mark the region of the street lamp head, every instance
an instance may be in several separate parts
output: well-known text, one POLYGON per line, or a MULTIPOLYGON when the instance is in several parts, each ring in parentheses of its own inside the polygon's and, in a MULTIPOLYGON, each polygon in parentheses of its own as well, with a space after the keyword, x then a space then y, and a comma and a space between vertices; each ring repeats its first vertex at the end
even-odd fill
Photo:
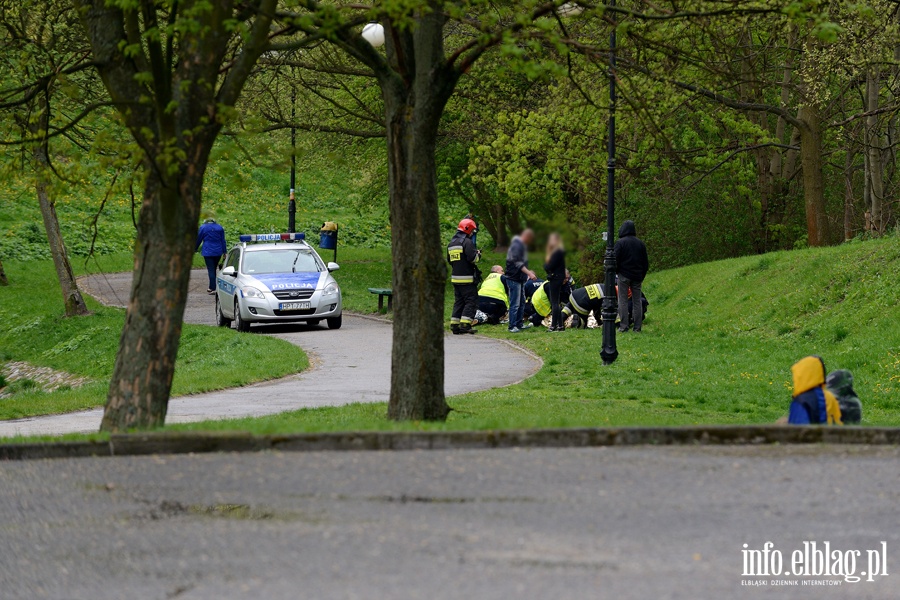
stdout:
POLYGON ((365 25, 362 31, 362 36, 372 47, 377 48, 385 44, 385 33, 383 25, 379 23, 370 23, 365 25))
POLYGON ((564 18, 577 16, 583 13, 584 7, 574 2, 567 2, 557 8, 557 12, 559 16, 564 18))

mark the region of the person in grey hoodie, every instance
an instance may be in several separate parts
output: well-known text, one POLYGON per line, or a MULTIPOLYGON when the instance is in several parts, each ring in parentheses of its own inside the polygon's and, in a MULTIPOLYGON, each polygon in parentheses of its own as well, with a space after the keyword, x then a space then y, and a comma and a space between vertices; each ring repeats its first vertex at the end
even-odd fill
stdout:
POLYGON ((511 242, 507 255, 506 269, 505 273, 509 292, 509 321, 508 328, 510 333, 518 333, 524 329, 524 310, 525 300, 523 286, 527 281, 536 279, 536 274, 528 268, 527 245, 533 242, 535 233, 530 229, 525 229, 519 236, 515 236, 511 242))
POLYGON ((646 245, 636 235, 635 223, 630 220, 626 220, 619 229, 619 237, 614 248, 618 278, 617 290, 619 322, 619 331, 625 333, 630 327, 628 305, 629 289, 634 300, 633 305, 634 332, 641 332, 643 316, 641 285, 649 269, 649 263, 646 245))

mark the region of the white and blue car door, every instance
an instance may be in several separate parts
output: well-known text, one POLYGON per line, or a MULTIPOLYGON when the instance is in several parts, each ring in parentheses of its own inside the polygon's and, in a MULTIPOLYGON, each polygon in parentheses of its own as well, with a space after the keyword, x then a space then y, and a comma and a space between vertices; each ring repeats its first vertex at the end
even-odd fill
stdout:
POLYGON ((234 299, 237 288, 237 278, 239 269, 240 255, 240 249, 233 249, 228 255, 224 268, 217 274, 217 290, 218 298, 224 314, 229 315, 234 319, 234 299), (234 271, 233 275, 225 275, 223 274, 230 266, 234 271))

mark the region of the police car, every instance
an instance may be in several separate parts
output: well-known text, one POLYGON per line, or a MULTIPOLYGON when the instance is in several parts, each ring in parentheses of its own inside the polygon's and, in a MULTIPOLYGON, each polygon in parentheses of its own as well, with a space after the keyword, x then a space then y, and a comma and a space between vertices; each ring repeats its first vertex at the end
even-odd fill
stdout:
POLYGON ((323 318, 331 329, 339 329, 342 323, 342 300, 340 288, 330 273, 340 268, 335 262, 325 263, 314 249, 304 241, 304 234, 300 233, 240 235, 240 242, 228 254, 223 267, 217 273, 216 306, 216 323, 224 328, 233 322, 239 331, 248 332, 252 323, 270 323, 303 322, 316 326, 323 318))

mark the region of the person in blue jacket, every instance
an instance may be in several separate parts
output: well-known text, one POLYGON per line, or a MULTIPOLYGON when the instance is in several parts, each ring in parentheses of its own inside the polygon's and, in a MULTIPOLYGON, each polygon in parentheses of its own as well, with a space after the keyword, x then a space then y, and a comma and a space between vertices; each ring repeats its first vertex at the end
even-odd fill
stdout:
POLYGON ((227 250, 224 228, 213 219, 206 219, 199 229, 195 251, 200 250, 201 254, 204 258, 208 273, 209 279, 209 283, 207 293, 211 295, 215 293, 216 283, 216 271, 219 261, 225 257, 227 250))
POLYGON ((842 415, 839 403, 834 395, 826 386, 826 372, 823 360, 817 356, 807 356, 791 366, 794 387, 789 412, 788 423, 796 425, 842 425, 842 415))

